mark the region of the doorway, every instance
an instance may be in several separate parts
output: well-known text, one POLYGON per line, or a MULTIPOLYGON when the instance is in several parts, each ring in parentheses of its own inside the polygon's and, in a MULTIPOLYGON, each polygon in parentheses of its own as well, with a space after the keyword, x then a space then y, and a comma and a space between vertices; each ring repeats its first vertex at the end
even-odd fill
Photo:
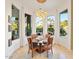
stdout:
POLYGON ((27 25, 25 29, 25 34, 26 36, 30 36, 32 32, 31 27, 31 15, 27 14, 25 14, 26 21, 26 25, 27 25))

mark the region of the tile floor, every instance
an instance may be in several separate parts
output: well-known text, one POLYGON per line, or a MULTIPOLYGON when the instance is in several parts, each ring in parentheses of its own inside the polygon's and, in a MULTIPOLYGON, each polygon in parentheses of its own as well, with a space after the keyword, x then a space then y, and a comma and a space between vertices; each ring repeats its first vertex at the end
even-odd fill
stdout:
POLYGON ((10 58, 9 59, 73 59, 72 56, 72 51, 68 49, 67 49, 62 46, 58 44, 54 44, 53 47, 53 53, 52 55, 51 51, 49 51, 48 56, 47 58, 47 53, 45 52, 41 54, 37 53, 35 53, 33 58, 31 56, 31 51, 29 54, 27 53, 28 51, 27 47, 28 48, 27 46, 20 48, 15 52, 14 52, 10 58))

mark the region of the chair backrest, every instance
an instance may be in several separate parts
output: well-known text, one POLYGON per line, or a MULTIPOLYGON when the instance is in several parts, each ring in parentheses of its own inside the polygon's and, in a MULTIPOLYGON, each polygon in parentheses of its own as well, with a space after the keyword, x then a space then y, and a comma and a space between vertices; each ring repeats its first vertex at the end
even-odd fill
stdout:
POLYGON ((32 37, 28 38, 29 49, 32 45, 32 38, 30 38, 32 37))
POLYGON ((53 37, 50 37, 49 35, 48 40, 48 45, 52 44, 50 45, 52 45, 53 41, 53 37))
POLYGON ((51 35, 47 34, 46 33, 45 38, 47 38, 51 35))
POLYGON ((33 34, 31 35, 32 39, 34 39, 38 36, 35 34, 33 34))

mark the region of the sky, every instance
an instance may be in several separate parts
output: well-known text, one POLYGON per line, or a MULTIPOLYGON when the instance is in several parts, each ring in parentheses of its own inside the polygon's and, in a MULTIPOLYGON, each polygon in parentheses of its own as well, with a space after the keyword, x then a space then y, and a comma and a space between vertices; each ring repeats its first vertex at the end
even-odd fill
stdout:
POLYGON ((60 18, 61 20, 59 21, 69 20, 68 19, 68 14, 66 13, 62 14, 61 13, 60 18))
POLYGON ((37 17, 36 18, 36 22, 35 20, 36 24, 37 28, 38 26, 43 25, 43 22, 41 18, 37 17))
MULTIPOLYGON (((43 23, 42 19, 38 17, 36 17, 36 22, 37 26, 43 23)), ((48 16, 48 20, 50 18, 54 20, 55 20, 55 17, 53 16, 48 16)))
POLYGON ((55 17, 53 16, 48 16, 48 20, 49 18, 55 20, 55 17))
MULTIPOLYGON (((64 13, 60 15, 60 21, 68 20, 68 13, 64 13)), ((36 19, 36 24, 41 24, 42 22, 42 18, 41 20, 38 16, 36 19)), ((47 18, 50 18, 53 19, 51 18, 55 19, 55 17, 54 16, 50 16, 47 18)))
POLYGON ((38 23, 42 22, 42 19, 38 17, 36 19, 36 24, 40 24, 38 23))

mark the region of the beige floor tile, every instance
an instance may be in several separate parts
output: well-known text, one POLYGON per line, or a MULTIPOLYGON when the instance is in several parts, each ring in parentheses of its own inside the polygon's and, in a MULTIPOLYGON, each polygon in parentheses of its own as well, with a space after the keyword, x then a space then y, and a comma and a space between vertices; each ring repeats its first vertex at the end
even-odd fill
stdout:
POLYGON ((28 49, 27 46, 23 47, 19 49, 14 53, 13 52, 12 57, 9 58, 11 59, 72 59, 72 51, 68 49, 67 49, 62 46, 58 44, 54 44, 53 47, 53 53, 52 55, 50 50, 47 58, 47 56, 46 52, 42 53, 43 54, 35 53, 33 58, 31 56, 31 51, 28 55, 27 51, 28 53, 28 49))

